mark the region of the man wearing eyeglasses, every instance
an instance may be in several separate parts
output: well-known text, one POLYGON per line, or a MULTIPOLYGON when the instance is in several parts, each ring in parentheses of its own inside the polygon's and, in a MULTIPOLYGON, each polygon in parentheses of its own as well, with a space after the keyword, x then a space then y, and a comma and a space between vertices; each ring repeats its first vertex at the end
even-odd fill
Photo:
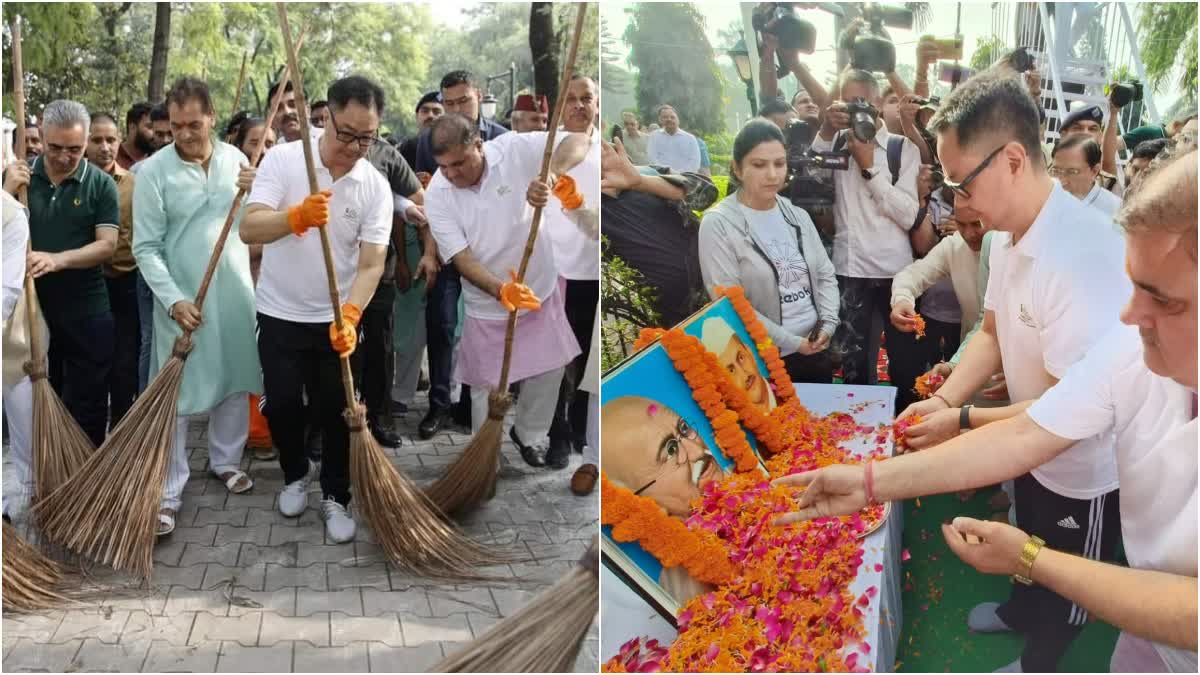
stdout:
POLYGON ((43 112, 44 152, 30 166, 18 162, 9 166, 4 189, 15 196, 21 186, 28 186, 31 250, 26 259, 27 272, 35 278, 39 301, 50 331, 49 356, 49 379, 76 421, 96 447, 104 441, 107 418, 107 380, 114 353, 114 321, 101 265, 111 259, 117 246, 120 217, 118 191, 113 178, 84 159, 91 119, 85 108, 79 102, 61 100, 50 103, 43 112))
MULTIPOLYGON (((342 415, 344 406, 339 359, 353 355, 359 338, 358 324, 380 281, 392 228, 393 199, 387 182, 366 158, 368 150, 376 142, 385 100, 381 87, 363 77, 353 76, 335 81, 329 88, 329 126, 312 151, 320 193, 310 194, 302 143, 275 145, 258 170, 239 233, 247 244, 264 244, 257 296, 260 353, 266 402, 264 412, 281 459, 285 485, 279 496, 278 508, 285 517, 299 517, 307 507, 307 489, 314 473, 305 449, 303 392, 308 392, 310 422, 323 431, 323 449, 320 473, 322 514, 330 540, 340 543, 354 539, 356 527, 350 512, 349 433, 342 415), (344 321, 340 331, 334 323, 319 232, 309 231, 316 227, 327 227, 344 321)), ((357 370, 360 359, 354 358, 351 363, 357 370)))
MULTIPOLYGON (((966 82, 947 99, 931 123, 946 176, 945 185, 955 192, 956 206, 976 211, 994 234, 983 327, 971 337, 955 370, 932 398, 909 406, 900 417, 919 414, 924 420, 908 430, 910 448, 925 448, 986 423, 1018 415, 1049 389, 1117 323, 1121 299, 1131 295, 1131 283, 1123 273, 1124 243, 1106 216, 1096 209, 1085 208, 1048 174, 1040 147, 1036 105, 1018 79, 989 72, 966 82), (964 404, 1002 366, 1013 406, 979 410, 964 404)), ((1017 525, 1055 549, 1111 561, 1117 536, 1117 471, 1112 434, 1102 434, 1076 441, 1072 446, 1014 481, 1017 525)), ((1022 659, 1005 670, 1031 672, 1052 671, 1088 618, 1085 611, 1044 588, 1015 585, 1007 603, 983 603, 972 610, 967 625, 980 632, 1014 630, 1027 636, 1022 659)))
POLYGON ((877 114, 873 120, 875 134, 863 143, 851 129, 846 104, 861 98, 881 110, 883 105, 878 84, 871 73, 850 69, 841 75, 835 101, 825 113, 819 137, 811 144, 814 151, 849 150, 850 165, 847 171, 834 171, 835 197, 832 216, 836 227, 832 255, 842 296, 840 325, 837 339, 842 355, 843 380, 848 384, 877 384, 877 357, 880 345, 876 321, 882 321, 888 357, 888 372, 900 407, 913 400, 913 382, 922 371, 925 360, 913 334, 900 331, 889 322, 892 278, 915 260, 910 236, 919 211, 917 180, 921 169, 920 151, 912 141, 889 132, 877 114))
MULTIPOLYGON (((417 428, 421 439, 432 438, 450 419, 452 366, 455 346, 455 335, 459 321, 457 306, 462 290, 461 276, 453 266, 446 266, 427 296, 426 319, 427 342, 430 374, 429 411, 417 428)), ((481 94, 476 76, 469 71, 459 70, 445 74, 440 83, 440 98, 445 114, 457 114, 465 117, 477 126, 479 136, 484 143, 510 131, 501 125, 483 117, 480 112, 481 94)), ((422 129, 417 141, 416 172, 434 174, 438 169, 431 142, 431 128, 422 129)), ((464 386, 460 399, 460 405, 469 398, 469 389, 464 386)))

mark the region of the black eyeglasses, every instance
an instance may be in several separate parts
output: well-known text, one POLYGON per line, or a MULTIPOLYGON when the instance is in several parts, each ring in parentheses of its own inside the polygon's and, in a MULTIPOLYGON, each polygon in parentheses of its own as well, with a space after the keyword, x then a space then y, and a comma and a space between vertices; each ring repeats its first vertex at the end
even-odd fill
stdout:
POLYGON ((377 132, 367 135, 356 135, 339 130, 334 116, 331 112, 328 117, 330 123, 333 127, 336 139, 340 142, 348 145, 355 142, 362 149, 369 149, 372 145, 380 140, 377 132))
POLYGON ((634 492, 635 495, 639 495, 657 482, 667 470, 674 466, 687 464, 687 455, 682 446, 682 442, 686 440, 695 440, 698 436, 697 431, 681 416, 676 423, 674 432, 664 440, 659 449, 659 463, 662 467, 655 478, 634 492), (674 460, 673 464, 670 460, 674 460))
POLYGON ((956 183, 947 179, 944 182, 944 186, 951 189, 954 193, 968 199, 971 197, 970 192, 966 189, 968 185, 982 173, 996 156, 1007 146, 1007 143, 992 151, 983 161, 960 182, 956 183))

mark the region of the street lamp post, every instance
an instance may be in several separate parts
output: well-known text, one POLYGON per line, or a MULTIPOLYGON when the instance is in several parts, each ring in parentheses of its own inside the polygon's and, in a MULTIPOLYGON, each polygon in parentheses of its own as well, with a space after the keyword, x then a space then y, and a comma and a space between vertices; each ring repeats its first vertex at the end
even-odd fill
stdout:
POLYGON ((728 50, 727 54, 732 60, 739 77, 746 86, 746 94, 753 115, 757 115, 757 98, 755 94, 751 62, 744 38, 739 38, 735 46, 728 50))

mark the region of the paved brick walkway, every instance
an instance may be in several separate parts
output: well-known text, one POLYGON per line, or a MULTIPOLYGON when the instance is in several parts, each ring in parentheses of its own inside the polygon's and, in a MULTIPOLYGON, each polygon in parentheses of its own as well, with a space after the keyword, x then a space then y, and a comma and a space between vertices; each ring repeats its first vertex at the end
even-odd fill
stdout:
MULTIPOLYGON (((154 576, 148 588, 126 576, 95 568, 89 574, 111 589, 94 597, 84 607, 25 615, 3 614, 3 670, 10 672, 368 672, 423 671, 521 606, 570 570, 597 531, 598 497, 578 498, 569 491, 569 478, 581 459, 576 453, 568 470, 530 469, 506 439, 501 477, 496 498, 460 522, 470 536, 525 547, 536 562, 503 566, 488 571, 513 578, 510 584, 445 584, 403 575, 385 562, 361 519, 356 542, 338 545, 327 544, 318 511, 319 486, 310 494, 309 509, 298 519, 283 518, 275 509, 276 494, 283 484, 278 462, 245 462, 257 484, 249 494, 232 495, 206 472, 205 426, 194 422, 189 438, 192 472, 175 532, 156 547, 154 576)), ((397 419, 397 429, 406 439, 393 453, 397 466, 420 484, 431 482, 471 438, 462 428, 445 432, 428 441, 417 441, 415 428, 423 409, 397 419)), ((598 671, 598 626, 594 622, 575 666, 577 673, 598 671)))

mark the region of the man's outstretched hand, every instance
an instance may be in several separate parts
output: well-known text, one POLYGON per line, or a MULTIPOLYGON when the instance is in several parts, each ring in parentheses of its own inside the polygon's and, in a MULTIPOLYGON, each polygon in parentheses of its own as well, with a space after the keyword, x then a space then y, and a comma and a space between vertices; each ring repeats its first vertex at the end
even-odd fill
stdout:
POLYGON ((806 487, 796 498, 797 509, 774 520, 772 524, 781 526, 821 517, 834 517, 854 514, 868 505, 865 489, 864 467, 855 465, 833 465, 821 469, 782 477, 772 481, 773 486, 806 487))

